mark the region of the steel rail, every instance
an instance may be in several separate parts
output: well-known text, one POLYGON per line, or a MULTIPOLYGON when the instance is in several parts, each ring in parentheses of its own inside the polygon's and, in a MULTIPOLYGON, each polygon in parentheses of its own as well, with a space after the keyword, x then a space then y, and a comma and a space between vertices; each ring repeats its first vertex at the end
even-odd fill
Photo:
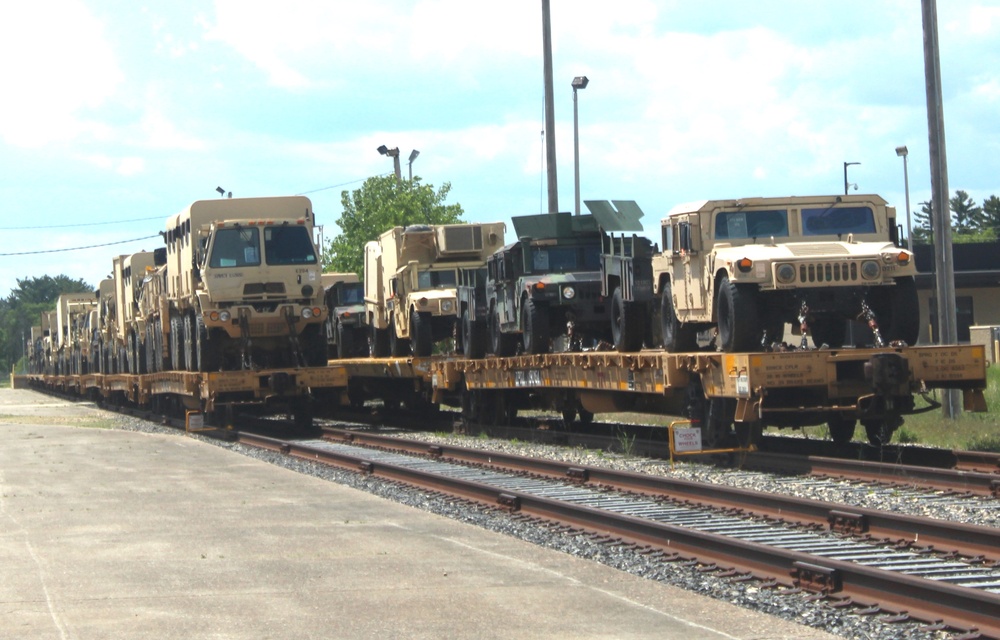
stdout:
POLYGON ((849 597, 853 602, 884 611, 907 614, 911 618, 934 623, 942 622, 957 629, 977 629, 987 637, 1000 638, 1000 595, 847 562, 730 538, 725 536, 533 495, 389 463, 370 460, 364 454, 354 455, 248 434, 240 434, 240 443, 277 451, 301 459, 329 464, 458 496, 478 502, 616 537, 626 542, 682 554, 693 554, 701 564, 724 564, 726 569, 751 573, 763 579, 776 581, 833 597, 849 597))
POLYGON ((701 483, 653 475, 629 472, 455 446, 432 444, 389 436, 343 430, 325 430, 327 437, 346 442, 499 467, 556 478, 567 479, 673 499, 693 501, 722 508, 728 508, 798 523, 821 525, 843 533, 860 534, 923 546, 932 546, 938 551, 973 557, 983 556, 1000 562, 1000 529, 898 514, 861 507, 761 492, 722 485, 701 483))

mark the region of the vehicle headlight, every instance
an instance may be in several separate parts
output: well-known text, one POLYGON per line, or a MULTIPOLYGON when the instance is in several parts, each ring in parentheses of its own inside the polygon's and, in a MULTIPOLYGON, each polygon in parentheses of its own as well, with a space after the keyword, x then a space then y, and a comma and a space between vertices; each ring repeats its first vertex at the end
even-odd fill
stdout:
POLYGON ((312 309, 308 308, 303 308, 301 314, 304 319, 308 319, 313 317, 313 313, 312 309))
POLYGON ((575 298, 575 290, 572 286, 568 286, 563 288, 563 297, 568 300, 575 298))
POLYGON ((780 284, 789 284, 794 282, 796 274, 795 267, 791 264, 779 264, 776 269, 776 278, 780 284))
POLYGON ((444 300, 441 304, 441 308, 443 312, 448 312, 452 311, 453 307, 453 302, 450 300, 444 300))
POLYGON ((862 263, 861 271, 863 279, 869 280, 873 280, 879 277, 881 273, 881 267, 877 261, 873 260, 867 260, 862 263))
POLYGON ((224 322, 228 322, 231 318, 231 316, 230 312, 226 311, 221 311, 218 315, 220 321, 224 322))

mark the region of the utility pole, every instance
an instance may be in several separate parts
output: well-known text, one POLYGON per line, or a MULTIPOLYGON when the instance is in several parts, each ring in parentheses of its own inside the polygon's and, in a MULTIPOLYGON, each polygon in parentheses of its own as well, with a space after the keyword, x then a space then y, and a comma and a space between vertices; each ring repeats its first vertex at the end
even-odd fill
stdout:
POLYGON ((546 165, 548 189, 548 213, 555 213, 559 212, 558 201, 558 189, 557 185, 554 109, 551 32, 549 0, 542 0, 543 52, 544 82, 545 137, 546 147, 546 165))
MULTIPOLYGON (((935 235, 936 289, 938 320, 938 344, 957 344, 957 316, 954 277, 954 270, 947 167, 936 4, 936 0, 921 0, 924 43, 925 76, 932 194, 931 198, 932 226, 935 235)), ((945 390, 942 405, 943 416, 947 418, 956 418, 962 412, 958 390, 945 390)))

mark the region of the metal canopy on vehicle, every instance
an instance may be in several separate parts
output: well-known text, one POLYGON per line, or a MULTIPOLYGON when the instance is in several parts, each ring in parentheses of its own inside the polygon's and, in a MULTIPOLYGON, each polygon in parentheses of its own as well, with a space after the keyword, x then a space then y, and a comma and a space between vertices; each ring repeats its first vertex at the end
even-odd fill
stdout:
POLYGON ((643 231, 643 227, 640 221, 644 214, 635 201, 627 201, 615 200, 610 202, 605 200, 599 201, 588 200, 584 203, 597 221, 601 229, 606 232, 627 231, 643 231))
POLYGON ((567 212, 531 215, 525 216, 516 216, 511 219, 518 239, 526 237, 536 239, 567 238, 588 233, 596 233, 598 229, 598 222, 594 216, 587 215, 581 216, 575 216, 567 212))

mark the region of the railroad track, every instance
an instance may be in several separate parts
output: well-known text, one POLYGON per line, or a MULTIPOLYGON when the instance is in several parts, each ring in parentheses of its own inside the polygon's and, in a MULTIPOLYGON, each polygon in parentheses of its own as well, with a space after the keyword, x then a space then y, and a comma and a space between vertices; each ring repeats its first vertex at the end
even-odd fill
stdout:
POLYGON ((241 433, 240 442, 304 459, 334 465, 442 492, 486 505, 608 536, 612 540, 662 552, 671 558, 698 562, 707 570, 741 579, 753 576, 768 584, 804 590, 829 599, 837 606, 853 606, 858 613, 886 612, 938 626, 1000 638, 1000 530, 912 517, 776 495, 522 457, 344 431, 332 431, 322 440, 293 442, 241 433))

